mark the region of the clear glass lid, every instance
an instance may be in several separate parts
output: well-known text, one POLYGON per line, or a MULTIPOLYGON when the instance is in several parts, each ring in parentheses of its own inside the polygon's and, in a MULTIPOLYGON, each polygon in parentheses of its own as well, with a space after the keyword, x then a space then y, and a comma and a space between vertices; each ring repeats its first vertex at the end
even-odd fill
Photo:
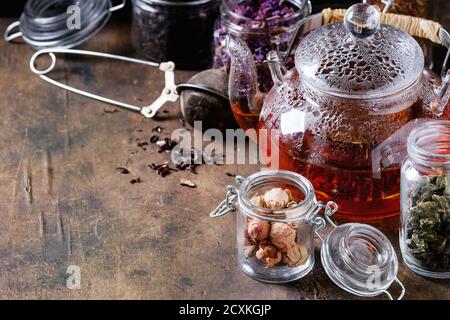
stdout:
POLYGON ((110 18, 112 12, 124 8, 126 0, 122 0, 120 4, 113 6, 112 0, 98 0, 94 1, 86 0, 28 0, 19 21, 17 21, 8 26, 5 36, 6 41, 11 41, 16 38, 21 37, 31 46, 36 49, 41 49, 54 47, 65 48, 71 48, 82 44, 102 29, 110 18))
POLYGON ((380 25, 380 12, 375 6, 359 3, 348 9, 343 23, 335 23, 322 26, 308 34, 301 42, 296 52, 295 59, 296 67, 307 85, 315 89, 339 96, 353 98, 381 97, 396 93, 414 84, 421 76, 424 66, 424 56, 420 45, 409 34, 388 25, 380 25))
POLYGON ((341 288, 353 294, 360 296, 370 297, 378 295, 382 293, 386 293, 391 297, 387 290, 396 279, 398 271, 398 260, 395 251, 390 242, 384 234, 372 226, 363 224, 351 223, 336 227, 327 237, 322 244, 321 255, 322 263, 327 274, 332 280, 336 284, 341 288))

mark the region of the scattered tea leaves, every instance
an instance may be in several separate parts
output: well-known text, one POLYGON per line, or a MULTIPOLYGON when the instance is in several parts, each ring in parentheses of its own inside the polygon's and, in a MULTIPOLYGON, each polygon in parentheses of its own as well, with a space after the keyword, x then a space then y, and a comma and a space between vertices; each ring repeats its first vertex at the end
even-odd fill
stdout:
POLYGON ((178 171, 176 169, 172 168, 166 163, 160 164, 156 164, 152 163, 152 164, 148 166, 153 169, 159 175, 163 177, 165 177, 174 171, 178 171))
POLYGON ((141 178, 139 177, 135 177, 137 178, 134 178, 131 180, 130 181, 131 184, 137 184, 143 182, 141 178))
POLYGON ((164 138, 163 140, 159 140, 155 143, 159 146, 159 148, 158 152, 161 153, 165 151, 171 151, 178 143, 178 142, 169 138, 164 138))
POLYGON ((146 141, 138 141, 137 144, 138 147, 143 147, 148 145, 150 144, 146 141))

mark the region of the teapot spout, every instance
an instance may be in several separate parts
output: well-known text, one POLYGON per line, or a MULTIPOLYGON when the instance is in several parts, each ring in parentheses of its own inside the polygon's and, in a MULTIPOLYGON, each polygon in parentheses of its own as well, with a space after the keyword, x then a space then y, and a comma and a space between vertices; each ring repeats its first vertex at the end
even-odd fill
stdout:
POLYGON ((259 115, 264 97, 261 93, 258 88, 257 73, 254 59, 252 53, 244 41, 232 34, 228 34, 226 38, 226 46, 227 52, 231 58, 230 74, 229 81, 229 95, 232 105, 239 112, 246 115, 259 115))

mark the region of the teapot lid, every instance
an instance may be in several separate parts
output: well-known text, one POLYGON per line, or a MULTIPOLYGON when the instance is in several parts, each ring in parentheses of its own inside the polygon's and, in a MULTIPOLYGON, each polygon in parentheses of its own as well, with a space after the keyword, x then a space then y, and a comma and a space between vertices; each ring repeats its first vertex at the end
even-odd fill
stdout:
POLYGON ((348 98, 374 98, 386 96, 400 91, 414 84, 421 76, 424 66, 424 57, 422 49, 415 39, 405 32, 388 25, 380 25, 380 13, 377 7, 359 2, 348 9, 343 23, 335 23, 322 26, 308 34, 301 42, 296 52, 295 57, 296 68, 306 83, 316 90, 320 90, 335 95, 348 98))

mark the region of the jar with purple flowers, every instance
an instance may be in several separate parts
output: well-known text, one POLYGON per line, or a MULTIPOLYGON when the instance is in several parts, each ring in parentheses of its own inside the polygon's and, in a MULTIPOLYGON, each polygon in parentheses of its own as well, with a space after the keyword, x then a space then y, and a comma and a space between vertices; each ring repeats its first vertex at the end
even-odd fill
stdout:
POLYGON ((276 50, 281 54, 285 52, 288 48, 290 39, 292 34, 295 30, 298 22, 311 13, 311 5, 309 0, 222 0, 220 11, 220 18, 216 25, 214 36, 215 49, 214 68, 226 67, 229 70, 230 58, 226 52, 225 43, 226 34, 230 33, 242 39, 246 42, 253 54, 257 69, 259 89, 264 93, 269 91, 273 84, 267 64, 264 64, 266 54, 272 50, 276 50))

